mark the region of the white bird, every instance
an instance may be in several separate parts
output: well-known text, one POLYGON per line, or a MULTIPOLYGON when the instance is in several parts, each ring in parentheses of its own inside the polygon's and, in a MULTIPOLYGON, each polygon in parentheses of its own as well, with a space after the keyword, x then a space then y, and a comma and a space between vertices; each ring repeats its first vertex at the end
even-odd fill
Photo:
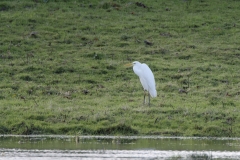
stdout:
POLYGON ((138 62, 139 61, 134 61, 133 63, 125 65, 128 66, 133 66, 133 70, 135 74, 139 76, 139 78, 144 90, 144 102, 146 105, 146 98, 145 100, 146 95, 146 91, 148 92, 148 96, 149 100, 148 101, 148 105, 150 105, 150 94, 152 98, 153 97, 157 97, 157 93, 156 88, 154 76, 151 70, 148 66, 147 64, 138 62))

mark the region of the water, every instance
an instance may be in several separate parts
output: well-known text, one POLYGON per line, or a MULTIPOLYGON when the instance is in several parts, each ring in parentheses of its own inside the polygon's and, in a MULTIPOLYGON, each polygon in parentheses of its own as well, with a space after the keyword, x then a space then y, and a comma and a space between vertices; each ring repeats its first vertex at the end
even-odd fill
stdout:
POLYGON ((240 159, 240 139, 236 138, 196 138, 190 137, 186 138, 180 137, 142 136, 144 137, 134 136, 127 137, 125 136, 80 136, 77 138, 74 136, 58 136, 54 135, 42 136, 38 136, 34 135, 30 136, 0 135, 0 160, 12 159, 16 160, 37 159, 55 159, 59 160, 66 159, 94 159, 98 160, 103 159, 173 159, 240 159))

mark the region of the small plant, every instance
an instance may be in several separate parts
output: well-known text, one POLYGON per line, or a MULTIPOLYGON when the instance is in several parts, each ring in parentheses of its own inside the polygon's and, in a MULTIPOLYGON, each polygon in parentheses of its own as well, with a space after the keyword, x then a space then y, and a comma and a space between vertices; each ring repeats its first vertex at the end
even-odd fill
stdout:
POLYGON ((186 9, 190 9, 189 8, 192 2, 192 0, 184 0, 186 3, 186 9))

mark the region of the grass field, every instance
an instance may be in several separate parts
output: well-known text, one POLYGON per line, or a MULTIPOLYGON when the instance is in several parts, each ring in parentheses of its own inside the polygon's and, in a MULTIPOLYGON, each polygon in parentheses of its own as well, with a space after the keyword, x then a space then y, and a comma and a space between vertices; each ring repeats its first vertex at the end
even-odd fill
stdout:
POLYGON ((0 82, 0 134, 31 134, 124 135, 208 136, 240 137, 240 131, 240 38, 240 3, 236 0, 166 0, 154 1, 104 0, 100 1, 54 0, 14 0, 6 1, 2 0, 0 4, 0 82), (143 105, 143 90, 138 78, 133 72, 131 68, 125 68, 123 65, 136 60, 148 64, 155 76, 158 94, 157 98, 151 99, 152 106, 143 105))

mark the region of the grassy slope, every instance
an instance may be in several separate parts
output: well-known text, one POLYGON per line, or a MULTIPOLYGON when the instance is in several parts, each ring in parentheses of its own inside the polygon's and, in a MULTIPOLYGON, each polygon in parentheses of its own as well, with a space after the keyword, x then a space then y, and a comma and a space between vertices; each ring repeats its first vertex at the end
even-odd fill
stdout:
POLYGON ((239 96, 240 50, 240 18, 240 3, 233 0, 228 1, 216 0, 211 1, 201 0, 190 1, 162 0, 157 2, 141 1, 147 8, 135 5, 135 1, 126 0, 85 2, 81 1, 55 2, 50 0, 45 2, 41 0, 31 1, 0 1, 0 38, 0 81, 0 133, 9 134, 119 134, 127 135, 132 134, 149 134, 187 136, 240 136, 239 96), (124 68, 123 64, 135 60, 147 63, 154 72, 157 85, 158 97, 152 100, 152 107, 142 105, 143 93, 139 80, 132 70, 124 68), (152 46, 144 45, 144 39, 153 42, 152 46), (179 88, 186 90, 187 94, 179 92, 179 88))

